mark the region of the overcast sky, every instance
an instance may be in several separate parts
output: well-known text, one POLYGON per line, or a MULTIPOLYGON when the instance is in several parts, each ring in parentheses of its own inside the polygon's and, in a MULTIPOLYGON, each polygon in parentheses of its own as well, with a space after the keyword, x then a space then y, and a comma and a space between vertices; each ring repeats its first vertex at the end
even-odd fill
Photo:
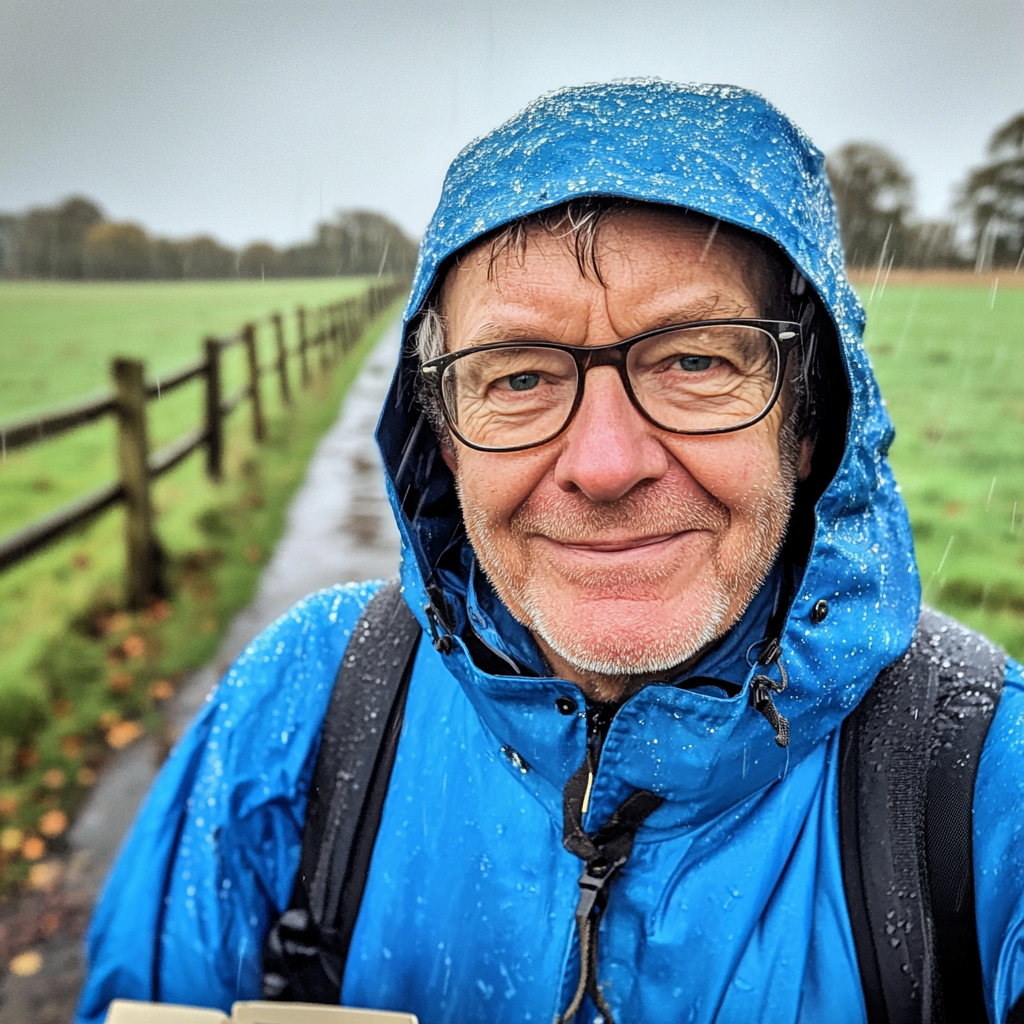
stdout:
POLYGON ((543 91, 563 85, 637 75, 739 84, 760 91, 796 120, 826 152, 850 139, 877 141, 901 156, 917 181, 919 210, 934 217, 946 211, 954 184, 980 159, 993 128, 1024 107, 1024 0, 401 0, 0 0, 0 211, 16 211, 76 192, 95 198, 112 218, 136 220, 156 232, 176 236, 205 231, 235 245, 259 237, 282 243, 306 236, 317 219, 343 206, 386 211, 417 236, 429 218, 448 162, 466 142, 507 118, 543 91))

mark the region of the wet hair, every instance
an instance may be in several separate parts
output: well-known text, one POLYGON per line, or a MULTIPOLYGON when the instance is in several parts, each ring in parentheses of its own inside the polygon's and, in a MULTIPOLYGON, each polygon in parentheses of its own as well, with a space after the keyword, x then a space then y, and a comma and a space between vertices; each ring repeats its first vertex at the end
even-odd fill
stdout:
MULTIPOLYGON (((779 245, 765 236, 686 208, 656 205, 625 197, 584 196, 528 215, 485 234, 447 259, 438 272, 435 284, 410 334, 411 349, 421 364, 446 352, 446 326, 441 304, 444 280, 469 255, 489 246, 488 279, 492 279, 497 262, 502 259, 525 259, 530 233, 540 230, 564 242, 577 263, 581 276, 603 283, 597 245, 600 226, 611 215, 628 210, 653 209, 674 213, 706 237, 701 259, 716 245, 724 244, 734 253, 749 255, 757 276, 750 283, 760 306, 759 315, 765 319, 801 322, 803 339, 796 366, 790 366, 782 398, 788 410, 780 436, 784 460, 795 459, 801 442, 808 437, 818 445, 825 415, 830 420, 842 410, 842 435, 845 442, 845 398, 837 404, 835 392, 843 378, 834 326, 816 295, 779 245)), ((435 391, 421 374, 417 391, 419 402, 442 444, 453 446, 435 391)), ((826 462, 831 466, 828 478, 839 460, 834 454, 826 459, 815 458, 816 468, 826 462)))

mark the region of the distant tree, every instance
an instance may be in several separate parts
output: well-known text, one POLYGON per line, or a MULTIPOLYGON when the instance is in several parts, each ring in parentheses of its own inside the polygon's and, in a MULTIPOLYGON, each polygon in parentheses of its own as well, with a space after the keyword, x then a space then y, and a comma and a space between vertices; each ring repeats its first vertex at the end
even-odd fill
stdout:
POLYGON ((85 241, 83 258, 84 276, 94 279, 111 280, 137 280, 152 277, 152 260, 151 241, 143 228, 133 223, 98 223, 89 228, 85 241))
POLYGON ((333 221, 319 223, 313 241, 288 248, 281 255, 283 273, 289 276, 314 276, 407 273, 415 266, 418 247, 393 221, 379 213, 358 210, 339 212, 333 221))
POLYGON ((234 251, 225 247, 209 236, 200 236, 177 243, 182 254, 183 270, 182 276, 187 279, 216 279, 236 277, 236 255, 234 251))
POLYGON ((967 213, 972 221, 977 270, 991 266, 1021 266, 1024 261, 1024 110, 997 129, 991 137, 987 150, 990 161, 970 173, 960 193, 957 205, 967 213))
POLYGON ((913 208, 913 180, 898 159, 884 148, 873 144, 854 142, 845 145, 828 157, 826 167, 838 210, 842 240, 848 265, 863 267, 893 260, 899 266, 906 257, 909 238, 909 221, 913 208))
POLYGON ((271 277, 279 277, 281 272, 281 255, 273 245, 265 242, 254 242, 247 246, 241 253, 238 260, 238 272, 240 277, 261 279, 271 277))
POLYGON ((100 207, 83 197, 71 197, 56 207, 31 209, 22 219, 17 242, 17 266, 19 274, 32 277, 76 279, 84 275, 83 256, 86 236, 90 228, 104 220, 100 207))
POLYGON ((946 220, 913 222, 907 229, 904 248, 900 265, 919 269, 936 268, 956 269, 969 266, 971 262, 955 222, 946 220))
POLYGON ((17 246, 21 225, 21 218, 11 214, 0 214, 0 277, 13 277, 17 272, 17 246))
POLYGON ((181 243, 165 239, 153 239, 151 248, 152 270, 152 277, 161 280, 181 280, 184 275, 184 256, 181 243))

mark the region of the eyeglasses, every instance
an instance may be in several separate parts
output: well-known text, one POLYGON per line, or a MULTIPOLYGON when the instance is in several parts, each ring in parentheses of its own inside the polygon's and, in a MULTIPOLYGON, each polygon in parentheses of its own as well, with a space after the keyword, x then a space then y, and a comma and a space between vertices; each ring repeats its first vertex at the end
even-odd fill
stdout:
POLYGON ((781 393, 789 352, 800 342, 800 324, 747 318, 689 322, 656 329, 604 347, 574 346, 542 341, 493 343, 449 353, 425 362, 421 371, 435 383, 445 419, 454 435, 464 444, 479 451, 508 452, 539 446, 553 439, 568 427, 582 402, 587 371, 599 366, 614 366, 633 405, 652 424, 671 433, 694 435, 726 433, 749 427, 769 414, 781 393))

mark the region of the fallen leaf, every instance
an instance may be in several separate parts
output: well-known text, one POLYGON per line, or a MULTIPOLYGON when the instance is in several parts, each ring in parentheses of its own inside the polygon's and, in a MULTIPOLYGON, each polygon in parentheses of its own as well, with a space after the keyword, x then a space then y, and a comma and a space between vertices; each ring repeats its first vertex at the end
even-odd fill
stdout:
POLYGON ((11 827, 3 830, 0 834, 0 851, 11 853, 20 849, 24 840, 24 835, 21 829, 11 827))
POLYGON ((119 632, 129 626, 131 621, 129 616, 124 612, 112 614, 101 620, 101 627, 104 634, 109 634, 115 632, 119 632))
POLYGON ((140 658, 146 653, 146 643, 143 637, 133 633, 122 642, 122 647, 126 655, 130 658, 140 658))
POLYGON ((124 693, 130 690, 134 684, 134 678, 126 673, 116 673, 109 678, 108 687, 113 693, 124 693))
POLYGON ((118 750, 125 748, 144 734, 145 730, 141 723, 137 721, 125 721, 113 725, 106 734, 106 741, 111 748, 118 750))
POLYGON ((155 700, 162 701, 170 698, 175 693, 172 684, 166 680, 160 680, 155 682, 150 686, 149 693, 155 700))
POLYGON ((61 921, 59 916, 56 912, 50 912, 46 913, 40 918, 38 928, 39 932, 45 937, 51 936, 59 929, 61 921))
POLYGON ((68 820, 66 815, 63 811, 55 809, 47 812, 41 818, 39 822, 39 830, 45 836, 53 838, 62 834, 66 829, 68 824, 68 820))
POLYGON ((66 757, 72 758, 77 756, 80 752, 84 743, 80 736, 72 734, 64 737, 60 742, 60 749, 62 754, 66 757))
POLYGON ((96 781, 96 774, 94 770, 88 767, 81 767, 76 774, 76 779, 80 786, 91 787, 96 781))
POLYGON ((43 962, 42 957, 37 951, 27 951, 15 957, 10 961, 9 968, 12 974, 21 977, 27 977, 35 975, 42 967, 43 962))
POLYGON ((45 843, 39 837, 31 836, 25 839, 21 847, 21 854, 24 859, 30 861, 36 861, 41 859, 44 855, 46 851, 45 843))
POLYGON ((18 797, 12 794, 8 794, 0 797, 0 815, 6 816, 13 815, 16 811, 18 807, 18 797))
POLYGON ((53 790, 61 789, 66 785, 66 774, 61 768, 50 768, 43 775, 43 782, 46 787, 53 790))
POLYGON ((97 721, 101 729, 108 730, 121 721, 121 714, 115 710, 108 710, 99 715, 97 721))
POLYGON ((51 892, 59 882, 62 874, 62 869, 57 860, 34 864, 29 870, 29 884, 30 888, 45 892, 51 892))

